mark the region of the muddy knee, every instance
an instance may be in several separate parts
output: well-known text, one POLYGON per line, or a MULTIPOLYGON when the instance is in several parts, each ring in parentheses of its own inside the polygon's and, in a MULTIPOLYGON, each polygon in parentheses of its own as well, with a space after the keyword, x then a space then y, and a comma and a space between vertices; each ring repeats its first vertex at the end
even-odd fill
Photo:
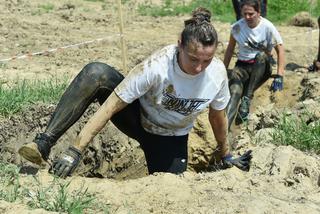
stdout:
POLYGON ((237 82, 230 85, 229 88, 231 96, 230 100, 227 107, 228 126, 229 131, 231 126, 231 125, 236 115, 239 102, 241 98, 243 90, 243 86, 241 82, 237 82))
MULTIPOLYGON (((89 85, 95 90, 94 94, 94 98, 98 100, 101 105, 107 98, 115 88, 123 79, 124 78, 122 74, 120 73, 115 69, 107 64, 98 62, 93 62, 88 64, 82 69, 82 70, 79 75, 80 77, 81 75, 80 80, 86 80, 82 83, 86 85, 90 84, 89 85)), ((81 85, 80 81, 78 85, 81 85)))
POLYGON ((81 70, 82 75, 85 75, 89 77, 96 82, 99 86, 107 89, 111 91, 113 91, 116 86, 123 80, 124 76, 115 69, 107 64, 98 62, 93 62, 88 64, 81 70))
POLYGON ((235 95, 239 95, 241 97, 243 91, 243 87, 242 83, 237 83, 230 85, 230 86, 229 88, 231 96, 235 95))

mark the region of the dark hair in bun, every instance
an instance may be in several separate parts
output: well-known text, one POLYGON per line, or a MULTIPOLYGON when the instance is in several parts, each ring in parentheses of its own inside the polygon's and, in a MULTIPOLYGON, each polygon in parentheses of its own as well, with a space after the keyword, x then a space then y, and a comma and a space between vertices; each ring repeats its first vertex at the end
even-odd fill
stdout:
POLYGON ((184 21, 185 27, 181 34, 181 43, 184 47, 190 42, 200 42, 202 45, 207 46, 213 45, 217 46, 218 42, 218 37, 215 29, 211 23, 211 13, 209 10, 205 8, 200 7, 195 9, 192 13, 192 18, 189 19, 184 21))

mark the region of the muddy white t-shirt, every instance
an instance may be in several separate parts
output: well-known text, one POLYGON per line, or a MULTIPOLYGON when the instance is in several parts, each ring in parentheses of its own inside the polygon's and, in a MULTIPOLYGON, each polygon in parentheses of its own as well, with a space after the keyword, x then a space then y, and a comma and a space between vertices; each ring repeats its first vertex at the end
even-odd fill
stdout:
POLYGON ((279 33, 275 27, 271 22, 264 18, 260 16, 260 21, 258 25, 254 28, 250 28, 247 24, 244 18, 241 19, 231 26, 231 33, 234 38, 239 46, 239 50, 238 57, 239 60, 250 60, 255 58, 255 57, 261 50, 254 48, 259 46, 265 48, 269 53, 275 45, 283 43, 282 39, 279 33))
POLYGON ((227 105, 230 98, 226 70, 222 62, 215 57, 206 70, 197 75, 189 75, 182 71, 177 62, 177 47, 174 45, 170 45, 159 51, 131 70, 127 77, 116 87, 115 92, 124 102, 130 103, 139 98, 141 106, 141 122, 144 129, 148 132, 155 134, 169 136, 178 136, 187 134, 191 129, 196 118, 204 109, 210 105, 213 109, 220 110, 224 109, 227 105))

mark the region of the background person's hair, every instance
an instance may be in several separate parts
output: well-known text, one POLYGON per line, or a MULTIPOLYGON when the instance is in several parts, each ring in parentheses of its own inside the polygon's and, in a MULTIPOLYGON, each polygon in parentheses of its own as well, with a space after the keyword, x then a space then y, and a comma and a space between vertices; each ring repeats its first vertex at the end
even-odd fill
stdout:
POLYGON ((181 34, 181 43, 183 47, 185 47, 191 42, 198 42, 202 44, 204 46, 209 46, 213 45, 217 46, 218 42, 218 38, 217 33, 210 21, 211 16, 211 12, 205 8, 199 7, 192 12, 192 18, 189 19, 184 22, 185 25, 184 29, 181 34))
POLYGON ((260 0, 243 0, 240 4, 240 8, 242 9, 245 5, 253 7, 255 11, 260 13, 261 12, 260 7, 260 0))

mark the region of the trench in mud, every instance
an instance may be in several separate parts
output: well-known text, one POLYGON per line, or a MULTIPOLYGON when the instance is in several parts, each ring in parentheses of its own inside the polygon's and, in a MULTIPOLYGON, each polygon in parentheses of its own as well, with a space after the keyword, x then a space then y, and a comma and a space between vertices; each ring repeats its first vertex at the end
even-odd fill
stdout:
MULTIPOLYGON (((143 153, 137 142, 129 138, 120 132, 112 123, 108 123, 106 127, 96 136, 85 152, 80 166, 76 169, 75 174, 88 177, 105 177, 117 179, 129 179, 141 177, 147 175, 147 171, 143 153)), ((18 148, 25 142, 31 142, 37 133, 43 132, 50 117, 54 110, 55 105, 41 104, 37 104, 28 107, 20 113, 9 118, 1 119, 0 132, 0 161, 12 163, 18 165, 21 169, 22 173, 32 174, 37 172, 38 167, 28 162, 20 157, 17 152, 18 148)), ((270 80, 256 91, 251 111, 273 103, 275 108, 281 108, 285 107, 289 108, 302 100, 317 97, 314 93, 315 89, 315 85, 310 80, 307 75, 297 75, 293 72, 286 77, 285 88, 282 93, 272 94, 269 90, 270 80)), ((92 104, 87 110, 77 123, 76 123, 61 137, 53 148, 49 159, 52 160, 68 147, 93 112, 97 110, 99 104, 92 104)), ((189 152, 189 170, 200 171, 207 165, 206 161, 199 161, 192 153, 192 148, 189 152)), ((188 147, 193 147, 199 140, 206 141, 204 132, 211 132, 211 127, 202 127, 203 130, 193 130, 189 139, 197 139, 197 142, 190 143, 188 147)), ((240 127, 233 127, 235 133, 239 133, 240 127)), ((199 151, 205 155, 206 152, 199 151)), ((206 150, 206 148, 199 148, 201 149, 206 150)), ((210 158, 204 159, 209 160, 210 158)))

